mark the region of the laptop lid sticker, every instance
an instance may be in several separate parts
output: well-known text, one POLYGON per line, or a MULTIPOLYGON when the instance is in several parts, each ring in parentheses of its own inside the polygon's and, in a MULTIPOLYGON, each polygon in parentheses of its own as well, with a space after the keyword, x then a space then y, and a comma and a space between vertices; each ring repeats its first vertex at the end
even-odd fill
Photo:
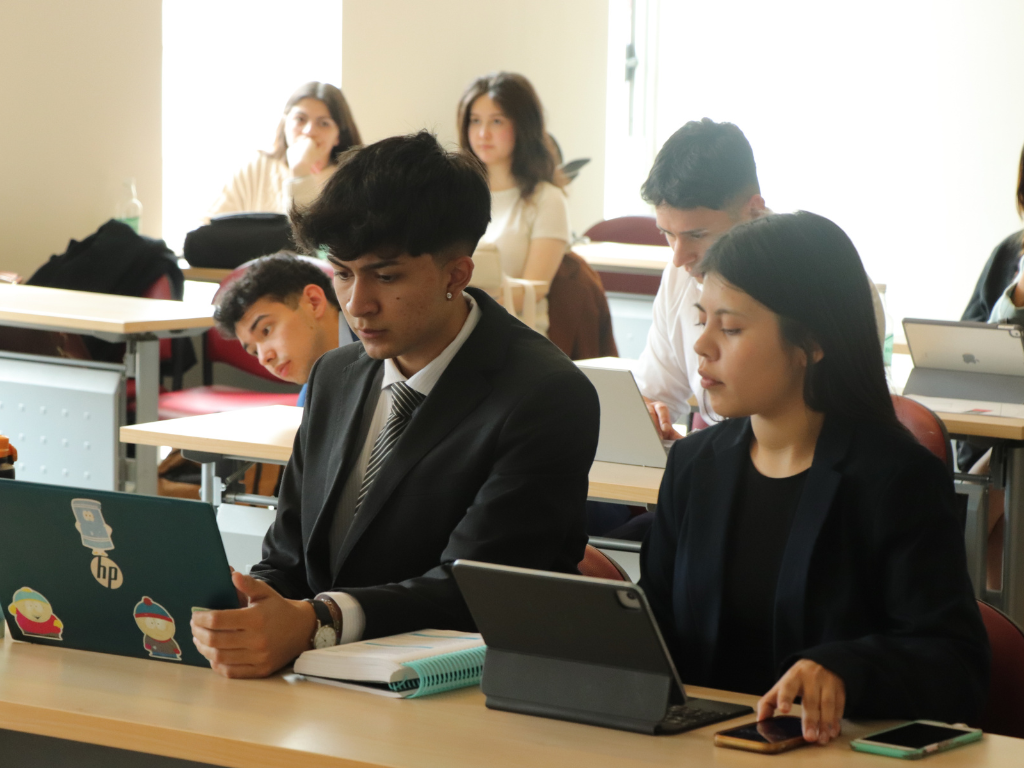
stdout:
POLYGON ((81 537, 82 545, 94 555, 90 565, 90 570, 95 580, 102 586, 109 589, 119 589, 123 583, 123 570, 105 554, 115 548, 112 539, 112 526, 106 523, 103 516, 101 502, 92 499, 76 498, 70 501, 75 520, 75 526, 81 537))
POLYGON ((143 646, 152 658, 176 661, 180 661, 182 652, 174 638, 176 627, 174 619, 164 607, 145 595, 136 605, 134 611, 134 617, 136 624, 143 635, 143 646))
POLYGON ((49 601, 39 592, 27 586, 19 589, 14 593, 11 604, 8 609, 18 627, 25 636, 34 637, 49 640, 63 641, 63 624, 55 614, 49 601))

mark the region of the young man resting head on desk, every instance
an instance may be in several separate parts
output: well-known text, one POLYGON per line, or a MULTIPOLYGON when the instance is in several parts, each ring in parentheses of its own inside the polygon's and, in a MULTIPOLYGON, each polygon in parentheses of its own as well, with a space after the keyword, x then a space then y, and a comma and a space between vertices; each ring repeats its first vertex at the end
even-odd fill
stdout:
POLYGON ((481 164, 464 153, 448 153, 426 132, 388 139, 349 153, 310 209, 292 214, 298 237, 307 248, 326 247, 335 270, 334 284, 345 316, 361 342, 327 352, 312 368, 303 420, 282 483, 277 517, 264 542, 264 558, 249 575, 233 574, 243 609, 194 614, 191 627, 196 644, 217 672, 232 678, 270 675, 309 648, 427 628, 474 630, 473 621, 450 572, 451 561, 461 558, 574 573, 586 546, 584 506, 598 435, 599 405, 590 382, 554 345, 519 322, 483 292, 467 287, 473 272, 471 255, 489 220, 490 196, 481 164))
POLYGON ((258 259, 220 296, 215 313, 219 331, 225 338, 237 338, 247 352, 259 359, 260 364, 280 379, 303 385, 298 404, 304 404, 309 375, 313 365, 324 353, 339 346, 339 330, 342 335, 341 344, 354 340, 348 327, 339 322, 340 306, 329 277, 320 266, 289 254, 280 253, 258 259))

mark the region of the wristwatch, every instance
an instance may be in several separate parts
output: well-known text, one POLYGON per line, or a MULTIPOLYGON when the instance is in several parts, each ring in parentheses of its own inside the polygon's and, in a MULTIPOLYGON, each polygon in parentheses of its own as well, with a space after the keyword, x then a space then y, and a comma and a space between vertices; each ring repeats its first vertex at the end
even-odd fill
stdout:
POLYGON ((335 646, 338 642, 339 634, 335 626, 334 618, 328 604, 322 600, 316 599, 307 599, 314 609, 317 621, 316 627, 311 638, 311 644, 314 649, 320 649, 335 646))

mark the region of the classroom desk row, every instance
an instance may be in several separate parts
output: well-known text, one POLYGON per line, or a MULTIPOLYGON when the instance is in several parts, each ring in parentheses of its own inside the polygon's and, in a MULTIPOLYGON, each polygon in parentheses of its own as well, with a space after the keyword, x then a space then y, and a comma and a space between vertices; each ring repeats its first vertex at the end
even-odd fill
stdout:
MULTIPOLYGON (((0 284, 0 326, 5 326, 90 335, 105 341, 125 344, 124 376, 135 379, 135 408, 138 422, 157 421, 159 382, 159 339, 200 335, 213 326, 212 307, 187 304, 182 302, 130 297, 30 286, 0 284)), ((155 495, 157 486, 157 460, 155 447, 141 446, 136 456, 136 491, 155 495)), ((117 472, 114 477, 99 479, 95 487, 113 488, 117 472)), ((59 436, 50 434, 50 441, 55 443, 59 436)), ((74 365, 73 361, 62 360, 63 364, 74 365)), ((109 425, 116 431, 119 424, 109 425)))
MULTIPOLYGON (((280 768, 388 766, 392 768, 562 768, 581 765, 589 768, 755 766, 773 759, 781 765, 829 768, 884 765, 886 758, 854 752, 848 742, 882 728, 886 723, 844 721, 842 737, 826 747, 807 747, 776 758, 713 747, 714 732, 752 720, 752 715, 675 736, 649 736, 487 709, 479 688, 468 688, 421 699, 398 700, 311 683, 289 683, 279 674, 265 680, 226 680, 207 669, 8 641, 0 642, 0 732, 0 763, 30 745, 22 733, 65 740, 45 743, 63 765, 103 765, 107 768, 144 764, 139 753, 234 768, 261 766, 280 768), (115 748, 101 751, 83 745, 115 748)), ((1002 768, 1024 764, 1024 740, 986 734, 979 743, 927 758, 933 768, 974 765, 1002 768)), ((690 687, 689 694, 753 705, 757 697, 690 687)))
MULTIPOLYGON (((290 457, 295 434, 301 420, 301 409, 284 406, 269 406, 264 408, 237 411, 121 427, 120 440, 147 446, 168 446, 181 449, 191 458, 202 464, 202 499, 218 507, 221 502, 221 480, 215 474, 215 462, 223 457, 285 464, 290 457)), ((1000 461, 1005 468, 1004 477, 1006 518, 1003 551, 1003 590, 990 598, 1018 623, 1024 625, 1024 419, 957 413, 939 413, 948 431, 955 436, 976 436, 998 441, 1000 461)), ((640 505, 656 503, 663 471, 659 469, 597 461, 590 470, 588 495, 590 499, 640 505)), ((985 533, 975 535, 975 581, 980 584, 984 577, 985 533)))
MULTIPOLYGON (((284 464, 290 459, 295 434, 302 418, 302 408, 276 405, 121 427, 120 438, 125 442, 149 446, 168 446, 186 451, 203 463, 201 499, 217 505, 220 501, 217 495, 218 479, 214 474, 214 462, 220 458, 228 458, 284 464)), ((595 461, 590 473, 589 494, 590 498, 642 505, 656 502, 663 471, 659 469, 595 461)))

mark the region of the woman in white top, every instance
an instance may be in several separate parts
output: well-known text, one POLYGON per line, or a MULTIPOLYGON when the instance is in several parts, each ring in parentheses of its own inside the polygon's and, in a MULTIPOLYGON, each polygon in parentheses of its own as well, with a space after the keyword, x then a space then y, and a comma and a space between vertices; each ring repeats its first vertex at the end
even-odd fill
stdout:
MULTIPOLYGON (((521 75, 502 72, 474 80, 459 102, 458 119, 461 146, 475 155, 486 166, 491 197, 491 222, 481 242, 495 245, 499 251, 504 272, 510 277, 541 281, 549 286, 558 271, 570 239, 567 201, 561 189, 553 184, 555 162, 549 146, 540 102, 531 84, 521 75)), ((537 330, 545 334, 548 327, 546 287, 538 287, 537 330)), ((522 301, 521 293, 516 300, 518 310, 522 301)))
POLYGON ((303 206, 312 201, 336 168, 338 154, 361 142, 351 111, 340 89, 330 84, 313 81, 305 84, 293 93, 286 103, 277 131, 272 152, 260 152, 253 160, 235 174, 211 207, 208 216, 238 212, 263 212, 288 213, 293 203, 303 206))

